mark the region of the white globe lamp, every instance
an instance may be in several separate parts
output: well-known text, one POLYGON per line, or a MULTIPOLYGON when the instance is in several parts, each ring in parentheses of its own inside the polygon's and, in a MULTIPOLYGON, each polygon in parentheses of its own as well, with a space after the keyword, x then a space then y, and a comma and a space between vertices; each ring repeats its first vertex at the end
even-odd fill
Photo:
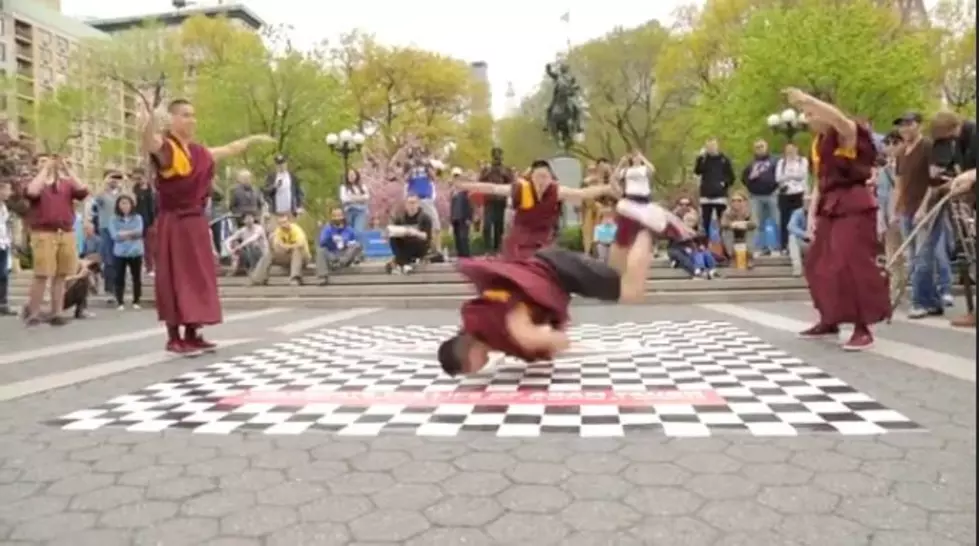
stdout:
POLYGON ((353 136, 352 131, 345 129, 340 132, 339 136, 339 140, 344 143, 350 142, 353 136))
POLYGON ((365 140, 365 136, 358 132, 353 134, 352 140, 355 145, 360 146, 364 144, 365 140))
POLYGON ((797 120, 797 116, 796 112, 792 109, 787 109, 782 112, 780 117, 782 122, 787 125, 791 125, 795 124, 797 120))
POLYGON ((778 126, 781 122, 780 116, 776 114, 768 115, 767 123, 770 128, 774 128, 778 126))
POLYGON ((327 145, 331 146, 335 146, 339 143, 339 139, 338 135, 331 133, 327 135, 325 140, 327 145))

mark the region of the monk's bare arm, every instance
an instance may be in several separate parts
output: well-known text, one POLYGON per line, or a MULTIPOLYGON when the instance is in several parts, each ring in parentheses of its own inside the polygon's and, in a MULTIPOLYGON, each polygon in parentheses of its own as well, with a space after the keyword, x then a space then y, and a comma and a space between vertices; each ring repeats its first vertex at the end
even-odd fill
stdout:
POLYGON ((153 113, 148 113, 144 121, 140 138, 141 151, 146 155, 154 156, 160 152, 164 144, 164 140, 157 126, 156 117, 153 113))
POLYGON ((856 146, 856 140, 857 130, 855 122, 848 117, 840 110, 833 105, 818 99, 808 94, 800 92, 797 98, 789 97, 797 108, 799 108, 812 117, 819 119, 833 127, 839 135, 841 147, 852 148, 856 146))
POLYGON ((578 202, 586 200, 595 199, 601 197, 614 195, 616 187, 609 185, 601 185, 582 188, 574 188, 560 187, 558 191, 558 198, 563 201, 578 202))
POLYGON ((517 305, 507 314, 505 323, 508 332, 513 340, 524 349, 534 353, 545 353, 549 355, 554 355, 567 350, 570 345, 567 335, 563 332, 554 329, 549 326, 536 324, 532 320, 529 310, 523 305, 517 305))
POLYGON ((235 156, 241 154, 254 144, 261 143, 274 143, 275 139, 269 135, 259 134, 243 138, 222 146, 211 148, 209 150, 214 160, 217 161, 235 156))
POLYGON ((48 160, 44 159, 38 172, 28 184, 25 190, 26 196, 33 198, 39 196, 47 182, 55 176, 52 172, 52 163, 48 160))
POLYGON ((453 182, 452 186, 464 191, 470 191, 502 197, 509 197, 512 191, 512 186, 508 184, 496 184, 485 182, 463 182, 453 182))

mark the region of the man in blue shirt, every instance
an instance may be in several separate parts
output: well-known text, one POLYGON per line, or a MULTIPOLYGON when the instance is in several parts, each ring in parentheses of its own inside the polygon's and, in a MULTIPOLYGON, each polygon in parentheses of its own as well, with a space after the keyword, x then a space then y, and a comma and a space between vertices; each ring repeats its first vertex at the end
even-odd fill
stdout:
POLYGON ((321 280, 321 285, 328 284, 331 270, 337 270, 348 267, 360 257, 363 251, 357 240, 356 232, 346 224, 345 217, 342 209, 334 208, 331 212, 331 221, 322 228, 319 236, 316 255, 316 265, 317 275, 321 280))
POLYGON ((808 210, 810 201, 810 197, 808 194, 804 196, 802 207, 798 208, 792 212, 787 228, 789 236, 788 247, 792 267, 793 276, 801 276, 803 271, 803 265, 802 258, 811 241, 810 234, 808 230, 808 210))

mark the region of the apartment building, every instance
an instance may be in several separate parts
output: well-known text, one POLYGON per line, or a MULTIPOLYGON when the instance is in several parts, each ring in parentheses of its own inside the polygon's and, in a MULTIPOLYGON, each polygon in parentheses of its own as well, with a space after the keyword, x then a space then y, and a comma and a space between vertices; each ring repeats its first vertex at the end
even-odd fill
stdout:
POLYGON ((244 4, 236 2, 226 3, 219 0, 211 3, 201 2, 188 7, 167 12, 115 18, 86 20, 86 23, 99 30, 109 34, 113 34, 141 26, 151 20, 161 23, 167 27, 179 27, 183 22, 192 17, 202 15, 208 17, 224 17, 239 27, 257 31, 267 24, 244 4))

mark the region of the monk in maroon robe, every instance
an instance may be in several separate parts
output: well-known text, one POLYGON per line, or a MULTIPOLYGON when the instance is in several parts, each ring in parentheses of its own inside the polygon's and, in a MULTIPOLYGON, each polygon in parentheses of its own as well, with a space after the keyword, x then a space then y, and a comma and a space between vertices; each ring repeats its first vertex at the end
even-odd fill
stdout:
POLYGON ((161 134, 156 127, 153 112, 147 112, 142 138, 143 149, 150 157, 155 168, 157 193, 155 298, 158 317, 167 327, 166 351, 184 354, 215 349, 215 345, 205 340, 199 331, 202 326, 221 323, 222 315, 217 286, 217 276, 208 219, 204 211, 211 191, 215 160, 241 153, 253 142, 272 141, 271 137, 263 135, 250 137, 218 148, 208 148, 192 141, 196 122, 193 106, 187 100, 176 100, 169 105, 170 126, 168 131, 161 134))
POLYGON ((514 211, 513 224, 508 230, 503 242, 502 257, 507 258, 525 258, 533 256, 536 251, 553 243, 561 212, 561 203, 565 201, 578 202, 613 194, 616 189, 610 186, 593 186, 579 189, 560 186, 548 162, 544 160, 535 160, 531 167, 529 177, 518 178, 513 184, 499 184, 484 182, 454 182, 461 189, 501 197, 509 197, 514 211))
POLYGON ((812 240, 805 258, 805 274, 814 305, 819 313, 818 323, 799 334, 804 338, 838 337, 840 324, 854 324, 853 336, 843 346, 844 350, 857 351, 871 348, 875 342, 869 327, 890 317, 891 310, 887 277, 877 263, 878 245, 876 230, 877 202, 866 182, 871 178, 877 155, 869 128, 849 118, 835 107, 796 89, 785 91, 789 102, 807 115, 811 127, 817 132, 813 161, 818 182, 811 198, 808 224, 812 240))
MULTIPOLYGON (((569 307, 572 294, 604 301, 638 303, 644 299, 646 274, 652 258, 652 237, 648 230, 637 235, 627 257, 625 271, 621 274, 604 263, 579 253, 555 248, 542 249, 527 257, 500 260, 468 259, 459 261, 459 270, 476 288, 478 296, 464 303, 461 309, 462 325, 460 333, 444 342, 438 350, 438 359, 444 371, 451 376, 474 373, 484 368, 489 360, 489 351, 494 350, 528 362, 551 359, 571 346, 565 331, 569 321, 569 307)), ((636 219, 649 226, 663 225, 666 221, 662 209, 648 204, 646 209, 635 211, 636 219)))

